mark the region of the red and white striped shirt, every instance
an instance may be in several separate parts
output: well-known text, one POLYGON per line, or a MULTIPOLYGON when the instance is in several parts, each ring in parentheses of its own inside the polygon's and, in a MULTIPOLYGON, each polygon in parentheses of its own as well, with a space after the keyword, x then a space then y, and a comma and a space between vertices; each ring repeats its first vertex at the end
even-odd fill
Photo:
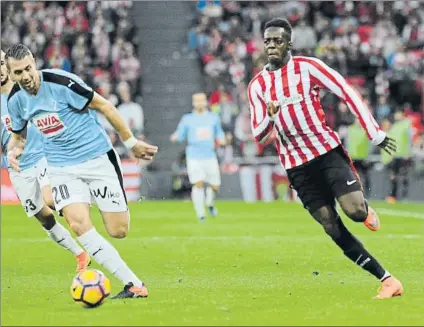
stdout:
POLYGON ((339 146, 341 142, 337 134, 326 124, 325 115, 320 103, 319 88, 326 88, 344 101, 352 112, 359 120, 361 125, 366 131, 369 139, 376 145, 381 143, 386 135, 379 127, 359 94, 341 75, 317 58, 294 56, 283 68, 273 71, 263 70, 253 78, 248 87, 248 96, 250 104, 251 118, 251 125, 255 139, 258 143, 264 143, 270 136, 275 127, 277 134, 277 148, 282 165, 287 170, 303 164, 339 146), (276 100, 282 109, 271 119, 267 113, 267 104, 276 100))

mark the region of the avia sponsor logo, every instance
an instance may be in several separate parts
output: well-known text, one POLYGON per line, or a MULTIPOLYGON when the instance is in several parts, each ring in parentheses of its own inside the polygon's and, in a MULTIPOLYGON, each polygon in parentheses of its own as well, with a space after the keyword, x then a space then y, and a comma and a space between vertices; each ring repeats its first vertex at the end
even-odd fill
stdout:
POLYGON ((91 195, 97 198, 101 197, 101 198, 105 199, 106 198, 111 199, 115 199, 120 198, 121 195, 120 192, 115 192, 108 190, 107 186, 106 186, 102 189, 90 190, 91 195))
POLYGON ((65 127, 64 124, 59 117, 60 116, 56 113, 51 113, 39 116, 38 116, 33 119, 33 121, 38 130, 48 137, 53 136, 60 134, 65 127))
POLYGON ((1 117, 6 129, 8 132, 12 132, 12 128, 11 119, 9 115, 5 115, 1 117))

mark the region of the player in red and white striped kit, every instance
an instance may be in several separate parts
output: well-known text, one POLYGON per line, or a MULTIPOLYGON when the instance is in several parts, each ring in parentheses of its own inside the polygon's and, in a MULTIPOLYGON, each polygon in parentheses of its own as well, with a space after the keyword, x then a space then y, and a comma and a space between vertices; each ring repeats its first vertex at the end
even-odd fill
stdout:
POLYGON ((403 293, 403 287, 399 280, 391 276, 348 230, 343 223, 336 209, 336 199, 346 215, 356 222, 363 222, 370 230, 377 231, 380 227, 378 216, 365 200, 360 179, 337 134, 325 123, 325 115, 320 103, 319 90, 324 87, 339 97, 357 117, 372 143, 382 148, 390 154, 396 151, 396 143, 381 130, 358 93, 346 81, 341 75, 317 58, 296 56, 290 56, 292 26, 287 20, 278 18, 270 21, 265 26, 264 41, 269 64, 249 83, 248 94, 251 111, 251 122, 253 133, 257 142, 263 143, 270 137, 274 128, 277 133, 277 148, 281 162, 287 172, 292 186, 297 192, 305 207, 310 213, 323 227, 325 231, 342 250, 347 257, 382 281, 382 286, 376 298, 389 298, 403 293))

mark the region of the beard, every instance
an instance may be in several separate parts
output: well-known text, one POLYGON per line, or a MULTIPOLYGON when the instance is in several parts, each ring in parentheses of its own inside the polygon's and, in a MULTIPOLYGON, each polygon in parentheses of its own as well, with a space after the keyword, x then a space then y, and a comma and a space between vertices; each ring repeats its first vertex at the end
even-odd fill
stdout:
POLYGON ((283 60, 282 58, 271 58, 273 59, 268 58, 268 62, 271 64, 276 65, 281 64, 283 60))
POLYGON ((8 77, 7 74, 5 79, 1 81, 1 86, 3 86, 8 83, 9 79, 9 75, 8 77))

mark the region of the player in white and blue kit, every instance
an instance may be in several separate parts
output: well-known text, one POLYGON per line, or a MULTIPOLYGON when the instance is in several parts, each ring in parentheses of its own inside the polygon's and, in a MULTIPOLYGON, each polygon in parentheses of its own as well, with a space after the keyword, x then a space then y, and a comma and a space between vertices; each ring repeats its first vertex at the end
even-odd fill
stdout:
POLYGON ((192 97, 192 103, 194 108, 193 112, 183 116, 179 123, 176 131, 171 137, 171 142, 182 142, 187 141, 186 153, 187 171, 190 182, 192 185, 192 200, 197 215, 200 220, 205 219, 205 204, 209 209, 211 216, 217 216, 217 211, 214 205, 214 200, 216 192, 218 192, 221 182, 219 165, 215 149, 217 144, 221 146, 225 145, 225 136, 221 124, 219 116, 208 111, 207 102, 207 98, 205 93, 195 93, 192 97), (205 199, 205 183, 207 183, 206 194, 205 199))
MULTIPOLYGON (((75 255, 77 262, 77 272, 85 270, 90 262, 88 254, 84 251, 72 237, 69 231, 56 221, 53 212, 51 208, 54 208, 48 176, 48 169, 46 160, 43 151, 43 139, 41 135, 34 126, 30 125, 27 130, 28 136, 28 140, 20 159, 20 163, 21 172, 17 172, 11 169, 9 169, 9 173, 10 179, 28 217, 35 216, 49 236, 55 242, 75 255)), ((7 105, 7 99, 13 87, 13 83, 8 75, 5 60, 5 53, 1 50, 1 147, 3 154, 7 155, 7 148, 11 135, 11 121, 7 105)), ((2 164, 9 168, 7 161, 5 156, 2 156, 2 164)))
POLYGON ((157 151, 157 147, 150 145, 135 138, 117 109, 108 101, 95 92, 77 76, 58 69, 37 71, 34 57, 26 46, 19 44, 10 48, 6 54, 6 61, 11 78, 16 82, 8 98, 8 104, 13 133, 8 146, 8 161, 13 168, 19 171, 20 167, 19 156, 23 150, 22 142, 27 136, 27 125, 29 121, 34 124, 44 137, 44 151, 48 164, 54 202, 57 210, 61 210, 68 223, 90 256, 124 283, 124 289, 115 298, 147 297, 148 293, 145 285, 129 268, 117 251, 92 225, 90 214, 90 206, 92 199, 96 202, 102 216, 106 229, 110 236, 117 238, 125 237, 129 229, 130 218, 125 194, 119 158, 113 149, 110 141, 91 109, 99 110, 116 129, 126 145, 137 158, 151 160, 157 151))

